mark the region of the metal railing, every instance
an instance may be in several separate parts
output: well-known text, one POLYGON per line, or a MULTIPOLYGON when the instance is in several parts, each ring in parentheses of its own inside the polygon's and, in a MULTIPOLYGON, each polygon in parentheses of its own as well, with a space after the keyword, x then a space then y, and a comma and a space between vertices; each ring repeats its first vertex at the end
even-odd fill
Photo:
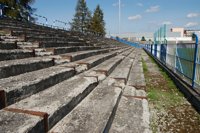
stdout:
MULTIPOLYGON (((8 8, 9 9, 15 11, 19 11, 17 12, 27 14, 26 18, 27 22, 28 22, 44 26, 56 29, 66 30, 68 31, 71 29, 67 29, 67 25, 71 25, 70 24, 69 22, 64 22, 59 20, 55 20, 53 21, 53 25, 50 25, 47 17, 33 13, 31 13, 27 10, 22 7, 20 7, 24 10, 13 8, 14 7, 10 7, 1 3, 0 4, 0 18, 9 18, 17 20, 21 20, 20 18, 12 17, 13 16, 8 16, 4 13, 4 9, 8 8), (44 19, 45 21, 45 23, 43 23, 35 21, 31 21, 31 16, 32 16, 37 19, 38 18, 44 19), (64 27, 56 25, 56 23, 64 24, 64 27)), ((89 34, 97 36, 103 36, 102 33, 97 32, 93 31, 85 30, 83 34, 89 34)), ((79 27, 79 25, 76 26, 79 27)))
POLYGON ((138 48, 142 48, 140 44, 139 46, 139 43, 132 42, 122 39, 118 37, 115 37, 111 36, 110 38, 118 41, 125 44, 138 48))
POLYGON ((199 92, 200 90, 200 50, 199 52, 200 47, 198 44, 198 36, 195 34, 193 34, 193 39, 194 37, 195 41, 187 43, 182 42, 178 43, 174 42, 174 43, 167 42, 163 44, 146 44, 144 48, 152 55, 159 60, 166 66, 176 73, 176 74, 180 75, 180 77, 188 83, 190 84, 193 89, 198 89, 199 92))

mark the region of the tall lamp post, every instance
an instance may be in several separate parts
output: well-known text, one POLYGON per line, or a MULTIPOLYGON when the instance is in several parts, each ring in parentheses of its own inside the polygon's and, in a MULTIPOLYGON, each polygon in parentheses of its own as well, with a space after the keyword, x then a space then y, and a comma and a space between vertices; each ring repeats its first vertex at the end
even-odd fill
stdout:
POLYGON ((119 36, 121 33, 121 0, 119 0, 119 36))

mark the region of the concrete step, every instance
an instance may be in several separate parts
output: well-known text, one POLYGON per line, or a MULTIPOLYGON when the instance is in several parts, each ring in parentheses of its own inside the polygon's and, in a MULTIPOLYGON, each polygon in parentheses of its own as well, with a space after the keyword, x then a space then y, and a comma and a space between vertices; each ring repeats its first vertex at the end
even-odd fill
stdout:
POLYGON ((73 52, 88 50, 93 50, 100 49, 101 47, 85 46, 72 46, 70 47, 63 47, 47 48, 39 48, 35 49, 35 55, 38 56, 53 55, 58 55, 63 56, 59 54, 63 54, 73 52))
POLYGON ((127 84, 127 85, 132 86, 138 89, 144 89, 146 88, 146 84, 143 71, 142 62, 137 60, 134 65, 133 65, 131 69, 129 78, 127 84))
POLYGON ((16 42, 10 42, 0 41, 0 49, 2 50, 6 50, 17 49, 17 46, 16 42))
POLYGON ((17 47, 18 49, 22 49, 33 50, 39 48, 39 43, 35 42, 37 43, 29 42, 17 42, 17 47))
POLYGON ((112 120, 112 118, 117 107, 122 91, 120 88, 109 85, 109 81, 104 80, 106 81, 104 82, 103 82, 96 87, 83 101, 66 116, 53 127, 49 132, 50 133, 61 133, 66 131, 69 133, 75 132, 84 133, 89 133, 106 132, 109 127, 112 120))
POLYGON ((75 70, 71 68, 67 68, 56 66, 40 70, 27 73, 16 76, 3 79, 0 79, 0 87, 1 85, 0 92, 0 103, 1 107, 0 108, 4 108, 4 107, 14 103, 31 95, 43 90, 56 84, 71 77, 75 75, 75 70))
MULTIPOLYGON (((98 80, 94 77, 84 77, 80 75, 76 75, 78 76, 73 77, 58 84, 32 96, 25 99, 19 102, 7 107, 6 110, 9 109, 18 109, 31 111, 36 112, 43 112, 48 114, 48 121, 47 119, 48 124, 47 124, 49 129, 51 128, 64 117, 79 103, 98 85, 98 80)), ((40 132, 39 130, 36 132, 40 132)))
POLYGON ((23 50, 18 49, 14 50, 0 50, 0 61, 9 60, 20 59, 25 58, 34 57, 34 55, 35 55, 33 51, 29 50, 23 50))
POLYGON ((62 67, 66 67, 73 68, 75 69, 76 73, 80 73, 86 70, 88 70, 93 67, 94 67, 103 62, 106 60, 107 60, 117 55, 120 51, 121 50, 115 50, 115 51, 107 53, 102 54, 89 57, 84 59, 69 63, 61 65, 62 67))
MULTIPOLYGON (((24 133, 31 132, 35 133, 39 131, 42 133, 44 133, 45 132, 44 127, 44 122, 43 118, 38 116, 32 115, 16 112, 12 111, 14 112, 4 110, 0 110, 0 129, 1 133, 24 133)), ((39 114, 38 111, 37 113, 39 114)))
POLYGON ((62 41, 69 42, 78 41, 78 39, 73 37, 58 37, 54 36, 52 37, 38 36, 26 36, 25 39, 25 41, 33 42, 37 41, 38 42, 53 41, 62 41))
POLYGON ((60 47, 75 46, 89 46, 91 45, 84 42, 78 41, 77 40, 73 42, 64 42, 66 41, 60 42, 62 41, 58 42, 40 42, 39 45, 40 48, 44 48, 55 47, 60 47))
POLYGON ((110 49, 106 48, 108 49, 93 50, 80 51, 76 52, 69 53, 60 55, 61 57, 67 59, 69 63, 70 62, 71 62, 86 58, 91 56, 100 54, 105 53, 107 53, 113 49, 110 49))
POLYGON ((128 57, 126 57, 116 68, 110 75, 109 77, 115 80, 114 82, 115 86, 117 86, 123 88, 124 88, 124 87, 126 84, 127 83, 131 68, 134 60, 128 57))
POLYGON ((149 125, 150 124, 149 121, 150 116, 149 112, 148 103, 147 99, 146 94, 143 90, 137 90, 133 87, 129 86, 126 86, 119 103, 112 125, 109 131, 111 133, 132 133, 134 130, 134 133, 151 133, 151 131, 149 125))
POLYGON ((117 55, 119 56, 116 56, 108 60, 107 60, 99 65, 93 68, 88 71, 83 73, 86 76, 91 77, 89 76, 96 77, 97 77, 99 81, 100 80, 104 80, 116 67, 124 58, 124 56, 123 56, 117 55))
POLYGON ((13 61, 14 60, 2 61, 0 63, 0 79, 2 78, 6 78, 11 76, 15 76, 20 74, 37 70, 53 66, 54 64, 54 60, 50 58, 36 57, 32 58, 28 58, 15 60, 13 61))

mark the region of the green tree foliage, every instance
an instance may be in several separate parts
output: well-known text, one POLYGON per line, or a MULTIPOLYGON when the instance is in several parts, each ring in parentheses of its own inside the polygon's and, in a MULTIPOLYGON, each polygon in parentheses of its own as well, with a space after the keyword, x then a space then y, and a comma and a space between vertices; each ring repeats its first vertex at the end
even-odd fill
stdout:
POLYGON ((106 32, 105 33, 105 28, 104 15, 102 10, 98 4, 94 12, 94 14, 92 18, 91 25, 91 30, 96 33, 100 34, 104 36, 106 32))
MULTIPOLYGON (((36 9, 32 8, 31 5, 32 4, 34 3, 34 0, 0 0, 0 3, 4 4, 8 6, 8 8, 4 8, 4 13, 8 16, 19 18, 25 20, 27 20, 29 15, 29 14, 33 13, 36 9), (11 7, 15 9, 14 10, 12 9, 11 8, 11 7)), ((31 19, 33 20, 34 18, 30 16, 30 20, 31 19)))
POLYGON ((78 0, 76 8, 76 12, 72 21, 71 26, 71 30, 73 31, 84 32, 82 33, 89 31, 90 27, 91 19, 91 13, 88 8, 85 0, 78 0))
POLYGON ((146 41, 145 37, 143 36, 142 35, 141 41, 146 41))

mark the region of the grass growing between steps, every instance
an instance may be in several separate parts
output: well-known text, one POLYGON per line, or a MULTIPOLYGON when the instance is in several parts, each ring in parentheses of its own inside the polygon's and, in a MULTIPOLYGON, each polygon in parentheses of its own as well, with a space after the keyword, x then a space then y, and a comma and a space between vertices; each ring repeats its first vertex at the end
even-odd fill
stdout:
MULTIPOLYGON (((165 108, 165 109, 169 108, 173 106, 176 106, 183 103, 184 102, 182 93, 180 93, 173 82, 164 71, 155 64, 155 67, 158 67, 158 72, 159 70, 160 74, 156 73, 151 73, 148 69, 148 67, 145 61, 142 58, 143 69, 147 85, 147 90, 148 98, 155 106, 158 110, 165 108)), ((156 63, 152 60, 151 58, 151 62, 156 63)))
POLYGON ((150 111, 151 125, 150 125, 153 132, 153 133, 162 132, 162 133, 169 132, 175 132, 179 133, 192 132, 197 133, 195 132, 200 132, 200 116, 187 101, 182 94, 175 85, 174 83, 164 71, 157 65, 153 59, 149 57, 147 59, 144 55, 145 58, 142 59, 143 69, 146 83, 146 87, 149 104, 150 111))

